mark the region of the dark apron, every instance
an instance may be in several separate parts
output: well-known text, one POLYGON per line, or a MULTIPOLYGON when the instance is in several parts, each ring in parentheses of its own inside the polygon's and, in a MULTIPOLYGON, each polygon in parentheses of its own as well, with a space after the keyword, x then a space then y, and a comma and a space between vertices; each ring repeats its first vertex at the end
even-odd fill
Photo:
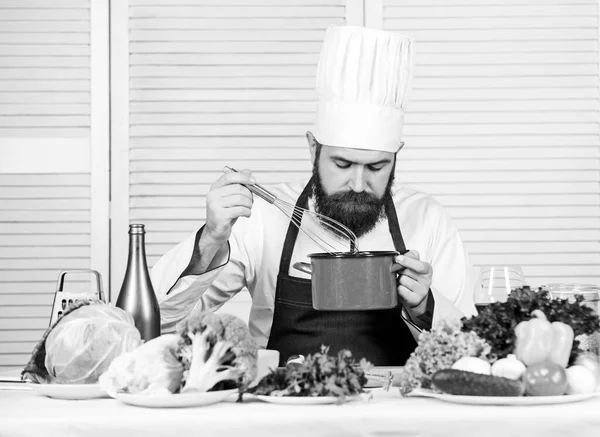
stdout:
MULTIPOLYGON (((401 315, 401 304, 392 309, 364 311, 317 311, 312 306, 311 280, 289 276, 289 271, 293 250, 299 229, 290 222, 287 232, 282 252, 276 288, 273 321, 267 348, 278 350, 280 354, 280 365, 284 365, 290 356, 300 354, 304 355, 313 354, 320 351, 321 345, 328 345, 330 354, 335 354, 342 349, 349 349, 356 359, 365 358, 375 366, 403 366, 417 344, 401 315)), ((406 250, 393 203, 391 198, 386 206, 389 228, 397 252, 404 253, 406 250)), ((312 181, 309 181, 295 205, 307 209, 312 181)))

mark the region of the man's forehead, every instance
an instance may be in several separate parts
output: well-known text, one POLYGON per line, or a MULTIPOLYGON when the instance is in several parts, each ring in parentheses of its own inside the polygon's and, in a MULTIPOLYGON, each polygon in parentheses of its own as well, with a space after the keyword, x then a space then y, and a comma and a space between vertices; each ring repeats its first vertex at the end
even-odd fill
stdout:
POLYGON ((352 162, 368 164, 369 163, 386 161, 391 162, 394 160, 394 153, 382 151, 378 151, 362 149, 340 147, 328 146, 323 146, 322 153, 329 158, 337 158, 352 162))

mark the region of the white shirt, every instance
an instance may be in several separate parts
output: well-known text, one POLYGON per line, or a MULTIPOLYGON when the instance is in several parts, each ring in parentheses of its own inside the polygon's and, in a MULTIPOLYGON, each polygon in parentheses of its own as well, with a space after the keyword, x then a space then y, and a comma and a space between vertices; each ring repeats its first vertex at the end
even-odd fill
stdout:
MULTIPOLYGON (((195 233, 161 257, 150 273, 160 306, 163 333, 174 331, 177 322, 186 317, 193 309, 216 310, 237 293, 246 287, 252 296, 252 301, 249 322, 250 331, 262 347, 266 347, 272 324, 276 283, 284 240, 290 222, 288 216, 272 205, 255 196, 251 217, 238 219, 229 240, 229 258, 217 262, 218 266, 199 276, 190 275, 178 278, 190 262, 195 242, 195 233)), ((400 187, 392 192, 400 227, 407 249, 417 251, 422 259, 433 266, 432 290, 435 302, 433 324, 441 319, 458 318, 474 314, 473 294, 474 272, 456 228, 440 203, 429 196, 406 187, 400 187)), ((370 232, 358 240, 359 250, 395 250, 386 218, 370 232)), ((307 254, 324 251, 299 231, 288 274, 295 277, 310 278, 292 267, 296 261, 310 262, 307 254)), ((283 184, 269 190, 280 199, 294 206, 306 182, 283 184)), ((308 208, 313 210, 312 200, 308 208)))

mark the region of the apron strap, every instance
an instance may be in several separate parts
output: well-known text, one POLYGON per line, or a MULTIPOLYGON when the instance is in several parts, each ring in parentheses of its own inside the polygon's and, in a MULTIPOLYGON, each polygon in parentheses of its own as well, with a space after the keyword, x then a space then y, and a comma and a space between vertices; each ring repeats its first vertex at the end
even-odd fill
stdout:
POLYGON ((393 240, 394 246, 397 251, 402 254, 407 251, 403 237, 401 232, 395 207, 392 196, 390 195, 386 202, 385 207, 386 214, 388 219, 388 226, 393 240))
MULTIPOLYGON (((403 254, 407 251, 400 228, 395 207, 391 195, 386 204, 386 213, 388 217, 389 230, 390 230, 396 251, 403 254)), ((396 308, 401 317, 411 330, 413 337, 417 338, 422 329, 404 315, 402 311, 402 304, 399 304, 396 308)))
MULTIPOLYGON (((299 230, 290 220, 284 243, 280 262, 279 273, 282 274, 288 275, 293 251, 299 230)), ((313 178, 312 176, 304 188, 296 203, 295 207, 302 208, 308 208, 308 200, 312 191, 313 178)), ((299 216, 300 220, 302 220, 302 215, 299 216)))

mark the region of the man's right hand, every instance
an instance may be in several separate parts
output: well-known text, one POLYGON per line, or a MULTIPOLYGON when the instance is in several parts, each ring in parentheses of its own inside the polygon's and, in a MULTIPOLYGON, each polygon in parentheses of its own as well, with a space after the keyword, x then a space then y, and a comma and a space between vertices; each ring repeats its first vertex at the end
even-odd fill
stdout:
POLYGON ((212 185, 206 197, 207 211, 207 218, 203 236, 210 238, 215 242, 219 242, 224 243, 229 239, 233 226, 239 217, 250 217, 253 200, 253 195, 243 184, 253 185, 256 181, 248 169, 240 172, 229 172, 224 174, 212 185))

